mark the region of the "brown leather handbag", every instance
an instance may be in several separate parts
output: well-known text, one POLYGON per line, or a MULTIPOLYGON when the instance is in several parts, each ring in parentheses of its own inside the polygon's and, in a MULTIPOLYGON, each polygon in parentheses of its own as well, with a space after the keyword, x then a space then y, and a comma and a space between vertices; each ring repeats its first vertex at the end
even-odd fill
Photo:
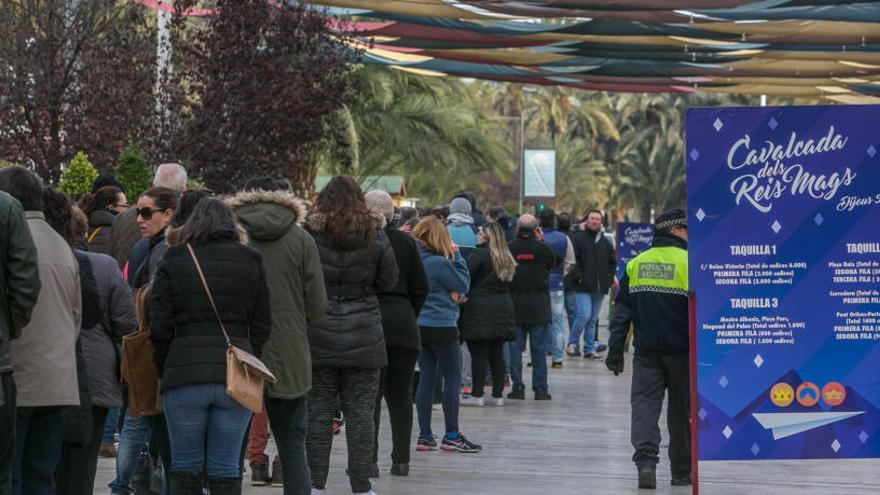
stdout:
POLYGON ((226 393, 241 405, 254 413, 262 412, 264 381, 274 383, 278 381, 265 364, 255 356, 242 349, 232 345, 230 338, 223 324, 199 262, 191 245, 186 244, 195 265, 203 287, 211 305, 216 318, 227 344, 226 359, 227 370, 226 375, 226 393))
POLYGON ((138 321, 138 331, 127 335, 123 336, 121 359, 121 372, 123 380, 128 385, 128 410, 133 418, 154 415, 161 412, 158 403, 158 373, 155 365, 154 350, 147 321, 147 305, 152 287, 148 284, 137 291, 134 296, 136 313, 138 321))

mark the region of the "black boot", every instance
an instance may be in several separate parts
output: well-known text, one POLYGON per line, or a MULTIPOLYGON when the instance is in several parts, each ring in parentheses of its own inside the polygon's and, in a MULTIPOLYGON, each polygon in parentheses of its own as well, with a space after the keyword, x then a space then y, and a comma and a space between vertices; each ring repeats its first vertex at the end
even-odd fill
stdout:
POLYGON ((409 470, 409 463, 393 463, 390 471, 392 475, 397 476, 408 476, 409 470))
POLYGON ((525 399, 525 388, 523 384, 515 384, 510 392, 507 397, 508 399, 523 400, 525 399))
POLYGON ((203 477, 200 473, 182 472, 168 472, 168 485, 169 493, 176 495, 201 495, 204 487, 203 477))
POLYGON ((211 495, 242 495, 242 478, 238 477, 239 478, 208 478, 208 486, 211 495))
POLYGON ((656 473, 654 468, 646 467, 640 467, 638 470, 638 487, 641 489, 656 489, 656 473))

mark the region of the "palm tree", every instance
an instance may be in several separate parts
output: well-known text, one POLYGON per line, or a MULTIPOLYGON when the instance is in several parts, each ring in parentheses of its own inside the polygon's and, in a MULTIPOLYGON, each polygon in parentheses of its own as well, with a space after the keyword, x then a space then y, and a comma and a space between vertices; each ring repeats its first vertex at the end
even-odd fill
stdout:
POLYGON ((361 178, 371 175, 397 174, 406 177, 410 194, 429 202, 447 201, 455 193, 466 188, 479 188, 481 184, 478 176, 482 171, 506 177, 511 172, 504 157, 505 147, 502 127, 484 114, 477 100, 475 89, 457 79, 427 77, 401 71, 376 67, 362 67, 357 73, 361 96, 358 103, 342 110, 337 117, 338 133, 348 149, 344 161, 325 153, 323 170, 330 173, 346 173, 361 178))

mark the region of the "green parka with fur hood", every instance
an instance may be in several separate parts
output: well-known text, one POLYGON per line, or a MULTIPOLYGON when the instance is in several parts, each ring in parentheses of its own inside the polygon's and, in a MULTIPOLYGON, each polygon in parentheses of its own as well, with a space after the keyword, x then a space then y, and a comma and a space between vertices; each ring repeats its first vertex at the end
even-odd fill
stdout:
POLYGON ((307 331, 307 322, 314 322, 323 316, 328 305, 321 262, 314 239, 300 225, 306 217, 306 208, 302 201, 289 192, 244 191, 226 200, 249 236, 249 245, 262 253, 271 303, 272 328, 268 342, 263 346, 262 359, 279 381, 267 386, 268 397, 280 399, 295 399, 305 396, 312 384, 312 363, 307 331))

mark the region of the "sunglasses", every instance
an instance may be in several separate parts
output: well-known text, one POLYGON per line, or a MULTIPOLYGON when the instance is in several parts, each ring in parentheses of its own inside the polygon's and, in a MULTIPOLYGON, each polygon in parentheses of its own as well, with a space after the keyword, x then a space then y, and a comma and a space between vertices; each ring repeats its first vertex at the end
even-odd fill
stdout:
POLYGON ((164 210, 157 208, 142 207, 136 209, 137 215, 141 217, 145 220, 150 220, 153 215, 153 213, 158 212, 164 211, 164 210))

